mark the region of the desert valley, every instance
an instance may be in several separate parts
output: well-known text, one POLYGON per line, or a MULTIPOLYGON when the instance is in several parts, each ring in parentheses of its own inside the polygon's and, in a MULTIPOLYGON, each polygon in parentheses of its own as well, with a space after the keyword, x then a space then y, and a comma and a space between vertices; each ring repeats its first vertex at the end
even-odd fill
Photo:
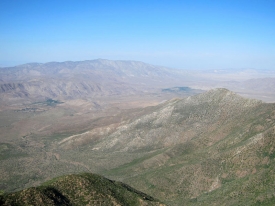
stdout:
POLYGON ((32 204, 41 197, 41 205, 57 204, 70 205, 93 204, 90 200, 98 200, 98 204, 117 205, 273 205, 275 200, 274 192, 275 172, 275 102, 275 74, 271 71, 244 70, 222 71, 197 71, 179 70, 133 61, 114 61, 102 59, 88 61, 70 62, 31 63, 17 66, 0 68, 0 189, 2 194, 0 201, 3 205, 12 205, 16 203, 32 204), (74 191, 70 191, 70 183, 75 186, 74 191), (123 197, 118 191, 125 191, 123 197), (71 194, 78 190, 77 196, 71 194), (131 197, 131 204, 126 198, 131 197))

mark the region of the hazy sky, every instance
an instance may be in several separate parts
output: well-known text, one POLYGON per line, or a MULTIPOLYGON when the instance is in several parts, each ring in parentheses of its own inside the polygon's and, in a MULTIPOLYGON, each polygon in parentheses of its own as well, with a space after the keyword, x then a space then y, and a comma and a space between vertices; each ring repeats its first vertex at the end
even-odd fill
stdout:
POLYGON ((64 61, 69 60, 75 61, 100 58, 118 60, 136 60, 157 65, 188 69, 221 69, 240 68, 275 69, 275 0, 232 0, 200 1, 192 0, 188 1, 136 0, 116 0, 111 1, 99 0, 76 1, 64 0, 0 0, 0 66, 13 65, 30 62, 64 61))

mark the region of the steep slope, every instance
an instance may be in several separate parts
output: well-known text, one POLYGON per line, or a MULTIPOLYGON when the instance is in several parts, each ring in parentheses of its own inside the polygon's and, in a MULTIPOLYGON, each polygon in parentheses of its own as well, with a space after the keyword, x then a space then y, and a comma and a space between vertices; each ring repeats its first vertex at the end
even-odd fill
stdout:
POLYGON ((202 205, 220 204, 231 205, 251 205, 261 203, 272 204, 274 197, 274 184, 275 165, 273 153, 275 152, 274 146, 275 142, 275 105, 263 103, 256 100, 245 99, 225 89, 217 89, 182 100, 174 100, 152 109, 153 111, 122 127, 93 147, 99 150, 117 153, 122 152, 133 154, 143 151, 145 155, 105 173, 113 178, 119 178, 131 185, 153 195, 157 196, 173 205, 189 204, 202 205))
POLYGON ((196 138, 200 140, 197 144, 206 145, 210 145, 221 139, 232 132, 233 128, 238 126, 235 120, 244 118, 256 107, 262 104, 260 101, 243 98, 225 89, 215 89, 203 94, 190 97, 186 99, 175 99, 153 108, 147 114, 136 119, 130 123, 122 126, 115 132, 101 140, 101 143, 94 145, 94 148, 99 150, 120 151, 132 151, 149 148, 149 150, 167 147, 186 142, 191 139, 196 138))
POLYGON ((0 196, 0 201, 1 205, 77 205, 98 205, 105 206, 113 205, 117 206, 122 205, 151 205, 157 206, 164 205, 154 198, 134 189, 127 185, 120 182, 112 181, 101 176, 93 174, 85 173, 84 174, 63 176, 44 183, 42 186, 25 189, 25 190, 0 196))

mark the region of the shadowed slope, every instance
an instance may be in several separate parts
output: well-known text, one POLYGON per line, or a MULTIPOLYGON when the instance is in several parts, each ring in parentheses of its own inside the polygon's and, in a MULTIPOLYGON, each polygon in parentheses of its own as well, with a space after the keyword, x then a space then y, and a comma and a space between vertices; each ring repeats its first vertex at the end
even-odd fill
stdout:
POLYGON ((44 183, 42 186, 26 189, 22 191, 4 195, 0 201, 2 205, 100 205, 105 206, 114 205, 118 206, 119 205, 163 205, 154 198, 136 190, 129 186, 120 182, 112 181, 98 175, 85 173, 85 174, 63 176, 44 183))

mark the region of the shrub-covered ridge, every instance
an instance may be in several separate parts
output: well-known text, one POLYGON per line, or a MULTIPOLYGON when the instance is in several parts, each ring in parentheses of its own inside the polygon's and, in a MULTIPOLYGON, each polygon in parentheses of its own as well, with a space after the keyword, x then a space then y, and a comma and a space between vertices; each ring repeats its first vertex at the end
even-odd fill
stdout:
POLYGON ((163 205, 156 199, 129 186, 120 182, 110 180, 99 175, 88 173, 81 174, 77 174, 62 176, 49 181, 38 187, 34 187, 12 193, 1 195, 0 205, 104 205, 113 205, 117 206, 122 205, 163 205))

